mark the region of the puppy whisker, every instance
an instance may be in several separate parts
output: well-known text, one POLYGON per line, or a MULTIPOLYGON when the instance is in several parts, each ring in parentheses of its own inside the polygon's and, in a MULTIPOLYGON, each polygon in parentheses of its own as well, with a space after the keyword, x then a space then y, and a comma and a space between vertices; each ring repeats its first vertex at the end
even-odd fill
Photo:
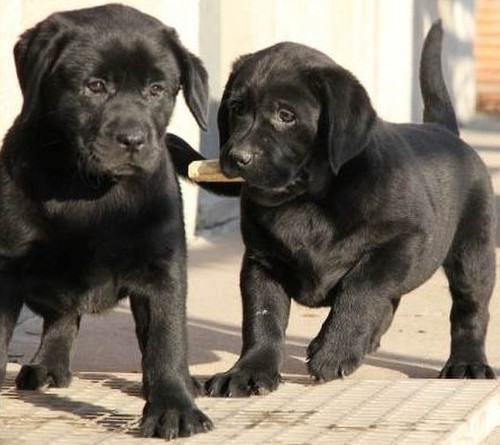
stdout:
POLYGON ((39 146, 42 149, 48 148, 50 147, 59 145, 65 141, 61 138, 57 138, 59 139, 54 139, 50 141, 45 142, 39 146))

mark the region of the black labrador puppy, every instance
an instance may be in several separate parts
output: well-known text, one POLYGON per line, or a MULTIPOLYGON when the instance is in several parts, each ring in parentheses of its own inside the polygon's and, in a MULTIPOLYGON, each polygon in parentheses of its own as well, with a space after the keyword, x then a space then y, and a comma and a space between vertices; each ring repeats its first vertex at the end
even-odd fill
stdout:
POLYGON ((142 431, 145 436, 159 436, 169 439, 212 429, 212 422, 196 407, 193 397, 199 388, 188 372, 186 334, 186 248, 181 201, 177 176, 165 145, 164 135, 180 88, 192 113, 201 127, 206 126, 207 74, 200 61, 183 47, 174 31, 157 20, 134 9, 118 5, 106 6, 54 14, 23 34, 14 49, 17 72, 24 99, 23 110, 6 136, 0 158, 0 383, 4 380, 8 343, 21 308, 25 304, 45 319, 41 344, 30 364, 23 366, 16 380, 18 389, 35 389, 45 386, 65 387, 71 382, 70 359, 81 316, 86 313, 97 313, 112 307, 122 298, 130 297, 142 359, 145 404, 142 431))
POLYGON ((241 273, 243 308, 243 345, 240 358, 229 371, 213 376, 205 387, 212 396, 243 396, 273 391, 278 385, 291 299, 310 307, 326 306, 332 308, 317 337, 310 344, 307 352, 309 373, 318 380, 326 381, 346 376, 360 366, 365 355, 378 348, 381 337, 390 325, 402 295, 422 284, 442 265, 448 279, 453 302, 451 313, 451 355, 439 376, 449 378, 495 378, 484 353, 488 316, 488 306, 495 279, 495 208, 492 187, 485 165, 474 151, 459 138, 456 119, 441 72, 442 25, 435 23, 426 40, 421 63, 421 87, 425 105, 424 124, 393 124, 378 118, 366 93, 354 76, 318 51, 299 44, 282 43, 240 58, 234 65, 223 96, 218 116, 222 170, 228 177, 241 176, 246 180, 241 195, 242 233, 246 248, 241 273))

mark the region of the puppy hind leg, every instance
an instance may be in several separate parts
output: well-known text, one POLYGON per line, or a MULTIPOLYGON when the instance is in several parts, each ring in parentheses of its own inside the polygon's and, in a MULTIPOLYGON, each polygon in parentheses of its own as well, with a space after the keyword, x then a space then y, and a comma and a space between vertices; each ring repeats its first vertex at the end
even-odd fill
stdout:
POLYGON ((450 315, 451 329, 451 346, 450 357, 440 374, 440 378, 495 378, 494 373, 488 364, 485 352, 485 341, 489 316, 488 305, 493 290, 495 278, 495 242, 492 228, 478 225, 481 220, 489 221, 492 219, 483 219, 478 211, 463 230, 459 227, 454 244, 443 266, 447 277, 452 298, 452 307, 450 315))
POLYGON ((136 297, 130 296, 130 302, 131 308, 135 323, 136 335, 141 353, 144 354, 146 349, 147 343, 149 320, 149 309, 146 301, 144 301, 136 297))
POLYGON ((16 385, 18 389, 29 390, 34 390, 48 385, 50 387, 68 387, 71 381, 71 374, 70 365, 73 349, 74 340, 78 332, 81 317, 75 312, 62 315, 53 315, 44 317, 43 331, 40 345, 38 350, 28 365, 24 365, 21 369, 16 379, 16 385))
POLYGON ((22 300, 10 299, 3 296, 0 299, 0 388, 5 378, 6 367, 8 359, 8 347, 14 328, 22 307, 22 300))
POLYGON ((495 281, 495 210, 489 186, 471 192, 471 198, 457 230, 453 244, 443 265, 449 284, 453 302, 450 315, 451 329, 451 341, 450 356, 439 376, 445 378, 494 378, 493 370, 488 366, 485 351, 485 341, 489 318, 488 307, 495 281))

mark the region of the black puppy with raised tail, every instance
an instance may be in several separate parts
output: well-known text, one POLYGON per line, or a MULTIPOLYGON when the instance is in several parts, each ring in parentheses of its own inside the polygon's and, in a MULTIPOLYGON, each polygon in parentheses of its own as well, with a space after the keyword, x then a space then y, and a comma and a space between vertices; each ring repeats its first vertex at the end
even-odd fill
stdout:
POLYGON ((214 376, 205 385, 211 396, 244 396, 272 391, 278 386, 291 298, 308 307, 328 306, 332 308, 318 335, 308 347, 308 370, 315 379, 326 381, 348 375, 360 366, 366 354, 376 349, 391 322, 402 295, 424 283, 442 265, 449 281, 453 304, 451 312, 451 354, 440 375, 445 378, 495 378, 484 353, 488 317, 488 306, 495 279, 495 206, 490 178, 480 157, 459 138, 456 119, 441 73, 442 27, 436 22, 426 39, 421 64, 421 86, 425 104, 424 124, 392 124, 377 117, 366 92, 353 75, 316 50, 295 43, 283 43, 243 57, 235 63, 223 96, 219 114, 222 171, 229 177, 240 175, 246 180, 242 189, 242 232, 246 248, 241 273, 243 309, 243 346, 240 358, 229 371, 214 376))
POLYGON ((142 359, 145 404, 142 429, 143 435, 170 438, 189 435, 211 429, 213 424, 196 406, 193 398, 200 386, 189 376, 187 361, 186 323, 186 249, 181 200, 176 172, 163 138, 180 88, 192 113, 201 127, 205 127, 207 99, 207 74, 200 61, 182 46, 175 32, 157 20, 134 9, 118 5, 57 13, 25 32, 15 47, 15 62, 24 100, 22 111, 5 139, 0 159, 0 384, 4 379, 8 343, 23 303, 45 319, 40 348, 29 364, 22 367, 16 381, 19 389, 35 389, 45 386, 65 387, 71 382, 70 359, 81 316, 86 313, 96 313, 112 307, 122 298, 130 297, 142 359))

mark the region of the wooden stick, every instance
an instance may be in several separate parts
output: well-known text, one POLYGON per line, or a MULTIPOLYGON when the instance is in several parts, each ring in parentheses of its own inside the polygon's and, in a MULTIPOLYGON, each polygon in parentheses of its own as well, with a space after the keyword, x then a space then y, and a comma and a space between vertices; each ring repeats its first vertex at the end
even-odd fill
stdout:
POLYGON ((188 171, 188 177, 192 180, 196 182, 244 182, 243 178, 239 177, 235 178, 228 178, 224 176, 220 168, 219 160, 214 159, 212 160, 194 161, 189 164, 188 171))

